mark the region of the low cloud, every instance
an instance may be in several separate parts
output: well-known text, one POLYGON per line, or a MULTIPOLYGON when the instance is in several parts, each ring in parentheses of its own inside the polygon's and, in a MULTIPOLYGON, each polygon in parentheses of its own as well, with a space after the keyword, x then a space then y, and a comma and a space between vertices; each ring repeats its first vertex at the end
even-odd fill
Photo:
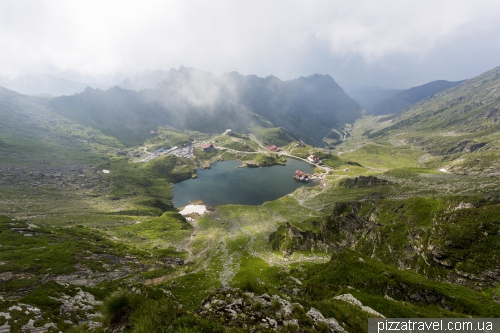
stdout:
MULTIPOLYGON (((462 48, 467 48, 467 41, 484 32, 498 31, 500 26, 494 15, 500 8, 499 1, 398 1, 394 0, 376 1, 256 1, 246 2, 224 1, 144 1, 140 3, 128 1, 16 1, 0 1, 0 74, 43 72, 87 81, 98 80, 114 80, 145 69, 166 69, 183 65, 219 73, 235 70, 245 74, 256 74, 262 76, 273 74, 286 79, 315 72, 337 74, 354 59, 361 59, 366 66, 385 66, 391 57, 405 57, 413 62, 435 61, 441 49, 452 44, 457 47, 456 40, 464 40, 462 48)), ((464 57, 464 66, 475 60, 464 57)), ((491 62, 483 61, 489 67, 491 62)))

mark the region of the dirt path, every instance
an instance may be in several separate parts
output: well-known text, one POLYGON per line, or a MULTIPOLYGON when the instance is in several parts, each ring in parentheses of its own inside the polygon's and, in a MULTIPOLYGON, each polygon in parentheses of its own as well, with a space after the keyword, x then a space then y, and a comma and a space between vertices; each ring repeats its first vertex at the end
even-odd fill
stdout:
POLYGON ((256 138, 255 135, 251 134, 249 136, 251 140, 252 140, 258 144, 261 148, 267 151, 267 147, 264 146, 261 141, 256 138))
POLYGON ((261 152, 259 151, 254 152, 242 151, 234 150, 234 149, 221 146, 214 146, 216 149, 221 150, 222 150, 235 153, 246 154, 257 154, 261 152))
MULTIPOLYGON (((229 148, 223 147, 215 147, 215 148, 228 151, 235 152, 233 153, 249 154, 268 153, 269 151, 252 133, 248 136, 262 148, 264 149, 264 153, 263 151, 251 152, 240 151, 229 148)), ((293 155, 290 153, 283 151, 277 153, 284 156, 286 156, 300 160, 305 162, 316 167, 322 168, 323 169, 327 172, 331 170, 329 167, 316 164, 313 163, 306 159, 293 155)))
POLYGON ((369 143, 364 143, 359 145, 355 147, 350 149, 349 151, 345 152, 337 152, 338 157, 339 156, 346 153, 350 153, 354 152, 359 149, 371 142, 367 142, 369 143))

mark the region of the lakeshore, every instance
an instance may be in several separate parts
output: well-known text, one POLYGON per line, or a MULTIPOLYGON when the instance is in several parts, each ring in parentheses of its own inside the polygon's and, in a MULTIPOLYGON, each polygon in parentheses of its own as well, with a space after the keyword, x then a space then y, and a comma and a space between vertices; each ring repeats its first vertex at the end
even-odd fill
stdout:
POLYGON ((267 201, 275 200, 288 194, 303 186, 311 187, 318 184, 317 179, 306 183, 296 181, 292 177, 296 169, 300 169, 309 174, 313 173, 314 167, 302 161, 294 159, 288 159, 286 165, 280 165, 258 168, 239 168, 241 161, 231 160, 213 163, 210 169, 198 170, 198 178, 186 180, 175 184, 173 188, 174 196, 173 202, 175 207, 184 207, 194 200, 202 200, 210 206, 225 204, 259 205, 267 201))

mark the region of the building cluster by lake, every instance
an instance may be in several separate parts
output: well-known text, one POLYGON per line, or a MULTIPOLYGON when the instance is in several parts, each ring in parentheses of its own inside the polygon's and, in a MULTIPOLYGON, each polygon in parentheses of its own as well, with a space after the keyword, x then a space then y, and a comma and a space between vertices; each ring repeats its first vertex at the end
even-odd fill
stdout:
POLYGON ((139 161, 142 162, 147 162, 159 156, 161 156, 165 154, 171 154, 177 156, 177 157, 190 158, 193 156, 194 151, 194 147, 190 144, 186 145, 184 145, 181 147, 175 146, 171 148, 167 149, 164 147, 156 149, 153 153, 148 152, 148 155, 144 158, 139 161))

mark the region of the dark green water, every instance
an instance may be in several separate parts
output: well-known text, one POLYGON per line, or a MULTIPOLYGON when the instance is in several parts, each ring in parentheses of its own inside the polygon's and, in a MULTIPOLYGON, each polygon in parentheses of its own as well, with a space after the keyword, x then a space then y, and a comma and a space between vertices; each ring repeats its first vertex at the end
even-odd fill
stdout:
POLYGON ((242 161, 225 161, 212 164, 211 169, 198 170, 198 178, 183 181, 174 185, 174 197, 173 202, 175 207, 183 207, 193 200, 204 200, 208 205, 231 204, 258 205, 285 196, 301 186, 314 186, 318 182, 301 183, 292 178, 295 170, 299 169, 309 174, 313 172, 314 167, 302 161, 288 158, 286 166, 274 166, 258 168, 238 168, 242 161))

